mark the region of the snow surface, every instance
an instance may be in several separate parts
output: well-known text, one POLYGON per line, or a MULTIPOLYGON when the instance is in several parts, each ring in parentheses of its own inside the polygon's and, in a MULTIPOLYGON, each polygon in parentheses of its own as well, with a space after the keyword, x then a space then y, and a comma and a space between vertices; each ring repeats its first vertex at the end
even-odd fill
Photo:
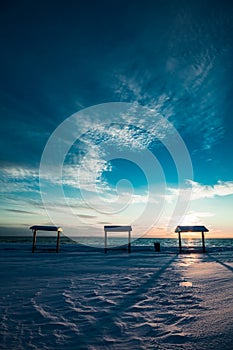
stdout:
POLYGON ((0 254, 0 276, 1 280, 0 295, 0 348, 5 350, 14 349, 91 349, 169 349, 203 350, 208 349, 224 350, 233 349, 233 258, 232 251, 208 254, 166 254, 149 251, 129 253, 120 251, 110 251, 107 255, 100 251, 64 251, 60 253, 40 252, 33 254, 28 250, 16 250, 1 249, 0 254))

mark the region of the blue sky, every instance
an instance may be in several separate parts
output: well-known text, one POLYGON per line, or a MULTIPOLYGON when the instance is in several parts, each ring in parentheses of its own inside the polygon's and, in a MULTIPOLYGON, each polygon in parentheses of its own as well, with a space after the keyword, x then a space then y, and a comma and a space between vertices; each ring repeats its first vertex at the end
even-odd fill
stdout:
POLYGON ((1 6, 1 57, 0 103, 1 109, 1 233, 27 232, 30 224, 50 224, 54 213, 58 224, 64 227, 67 234, 102 234, 104 224, 131 224, 138 235, 144 234, 173 237, 172 225, 184 223, 191 224, 205 224, 214 236, 232 236, 233 174, 232 150, 233 117, 233 81, 233 5, 228 1, 198 1, 159 1, 2 1, 1 6), (73 144, 64 159, 62 180, 65 202, 57 193, 60 178, 43 174, 41 181, 42 189, 39 185, 39 174, 41 158, 47 142, 56 129, 71 116, 75 115, 75 132, 86 131, 73 144), (188 166, 179 149, 174 146, 172 155, 166 144, 173 141, 177 132, 190 155, 193 173, 186 171, 188 166), (135 111, 111 118, 110 107, 114 102, 129 104, 135 111), (189 203, 174 215, 177 200, 185 197, 189 203), (41 191, 50 194, 53 201, 46 206, 41 197, 41 191), (67 211, 77 218, 71 226, 67 225, 67 211), (109 113, 104 116, 99 111, 98 106, 102 104, 109 113), (84 118, 80 113, 85 108, 91 108, 84 118), (177 165, 179 156, 182 162, 177 165))

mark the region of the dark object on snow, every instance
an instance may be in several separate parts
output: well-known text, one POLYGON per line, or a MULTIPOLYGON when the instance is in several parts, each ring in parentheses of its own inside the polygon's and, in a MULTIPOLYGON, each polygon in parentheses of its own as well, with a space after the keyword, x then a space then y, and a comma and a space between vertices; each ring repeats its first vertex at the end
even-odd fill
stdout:
POLYGON ((160 252, 160 243, 158 242, 154 242, 154 248, 156 252, 160 252))

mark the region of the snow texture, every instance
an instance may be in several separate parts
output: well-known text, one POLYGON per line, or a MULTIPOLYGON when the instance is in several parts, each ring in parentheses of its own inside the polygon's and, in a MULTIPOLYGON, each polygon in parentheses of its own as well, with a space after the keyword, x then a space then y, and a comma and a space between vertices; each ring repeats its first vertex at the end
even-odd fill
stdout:
POLYGON ((87 349, 91 350, 118 349, 198 350, 202 349, 231 350, 233 342, 233 257, 232 252, 225 252, 201 254, 170 254, 156 253, 152 251, 128 253, 120 251, 112 251, 108 254, 98 251, 65 251, 61 253, 41 252, 32 253, 24 249, 12 250, 2 249, 0 256, 0 276, 1 280, 0 297, 0 346, 1 350, 56 349, 87 349))

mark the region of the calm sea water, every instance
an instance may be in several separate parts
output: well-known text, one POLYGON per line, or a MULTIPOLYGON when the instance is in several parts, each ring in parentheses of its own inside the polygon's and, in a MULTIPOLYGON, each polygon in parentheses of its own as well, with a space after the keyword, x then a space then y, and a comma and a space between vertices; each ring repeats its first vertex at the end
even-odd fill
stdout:
MULTIPOLYGON (((140 238, 131 241, 132 247, 150 248, 153 249, 156 242, 160 243, 161 251, 174 250, 178 248, 178 240, 175 238, 140 238)), ((68 237, 62 235, 60 245, 66 249, 74 249, 79 247, 83 245, 88 246, 100 248, 104 248, 104 237, 75 237, 73 240, 68 237)), ((32 236, 0 236, 0 249, 3 248, 19 247, 26 246, 30 247, 32 243, 32 236)), ((220 239, 206 238, 205 243, 207 250, 211 251, 216 250, 233 250, 233 239, 220 239)), ((37 240, 37 247, 46 245, 51 246, 56 244, 56 236, 46 236, 38 235, 37 240)), ((185 248, 194 249, 202 246, 201 239, 196 238, 182 239, 182 246, 185 248)), ((128 243, 127 238, 108 237, 108 247, 118 247, 126 245, 128 243)))

